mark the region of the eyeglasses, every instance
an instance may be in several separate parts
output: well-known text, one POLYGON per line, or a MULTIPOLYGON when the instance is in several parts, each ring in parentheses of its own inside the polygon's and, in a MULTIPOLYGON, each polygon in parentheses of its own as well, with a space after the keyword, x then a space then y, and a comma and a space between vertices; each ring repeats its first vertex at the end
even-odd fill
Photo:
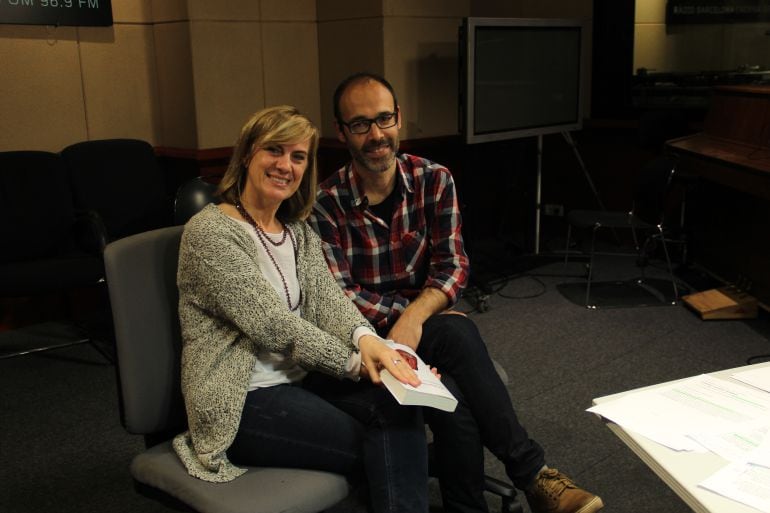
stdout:
POLYGON ((384 129, 392 127, 396 125, 398 121, 398 112, 388 112, 380 114, 374 118, 365 118, 357 119, 348 123, 339 120, 340 124, 347 127, 352 134, 359 134, 359 135, 368 133, 373 123, 377 125, 380 129, 384 129))

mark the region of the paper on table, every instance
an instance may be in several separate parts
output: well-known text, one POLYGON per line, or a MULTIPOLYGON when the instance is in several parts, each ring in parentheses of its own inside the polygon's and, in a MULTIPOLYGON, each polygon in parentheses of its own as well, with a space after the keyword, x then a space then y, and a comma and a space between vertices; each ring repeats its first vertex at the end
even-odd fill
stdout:
POLYGON ((748 460, 751 463, 769 468, 770 468, 770 429, 767 434, 757 450, 753 451, 748 460))
POLYGON ((686 435, 697 433, 714 433, 738 431, 770 417, 770 396, 739 384, 705 375, 701 375, 657 388, 629 393, 618 399, 601 403, 587 409, 618 424, 675 450, 704 450, 701 446, 686 435))
POLYGON ((742 371, 734 373, 731 377, 735 379, 756 387, 767 392, 770 392, 770 367, 766 366, 742 371))
POLYGON ((770 513, 770 469, 749 464, 731 463, 700 483, 699 486, 717 493, 725 497, 755 508, 765 513, 770 513))
POLYGON ((770 467, 770 424, 757 427, 751 427, 737 431, 722 433, 699 433, 688 435, 694 440, 711 451, 728 461, 736 463, 753 463, 770 467))

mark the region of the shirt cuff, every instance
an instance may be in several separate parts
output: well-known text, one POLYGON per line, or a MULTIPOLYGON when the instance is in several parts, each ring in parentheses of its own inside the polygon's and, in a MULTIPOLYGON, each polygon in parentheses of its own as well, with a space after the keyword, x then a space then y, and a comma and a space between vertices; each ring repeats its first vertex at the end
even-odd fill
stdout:
POLYGON ((352 342, 355 347, 357 351, 360 350, 359 341, 361 337, 367 335, 371 335, 379 338, 377 334, 370 328, 366 326, 360 326, 354 330, 352 337, 352 342))
POLYGON ((360 352, 353 351, 346 364, 345 371, 345 377, 354 381, 359 381, 360 379, 361 356, 360 352))
POLYGON ((360 346, 359 342, 361 337, 369 335, 380 338, 372 329, 366 326, 360 326, 354 330, 352 337, 352 342, 356 349, 351 355, 346 364, 344 376, 354 381, 360 381, 360 370, 362 363, 360 351, 360 346))
POLYGON ((461 289, 457 287, 438 280, 429 280, 424 286, 424 288, 431 287, 436 289, 445 295, 448 301, 447 308, 454 306, 459 300, 459 293, 461 289))

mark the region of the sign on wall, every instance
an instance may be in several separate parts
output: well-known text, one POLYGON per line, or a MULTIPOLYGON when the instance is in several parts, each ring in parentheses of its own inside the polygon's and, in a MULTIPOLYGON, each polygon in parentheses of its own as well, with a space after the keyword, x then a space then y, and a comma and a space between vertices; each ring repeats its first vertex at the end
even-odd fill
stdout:
POLYGON ((112 17, 111 0, 0 0, 0 23, 64 26, 111 26, 113 22, 112 17))
POLYGON ((766 22, 770 20, 770 0, 668 0, 666 11, 666 24, 740 23, 766 22))

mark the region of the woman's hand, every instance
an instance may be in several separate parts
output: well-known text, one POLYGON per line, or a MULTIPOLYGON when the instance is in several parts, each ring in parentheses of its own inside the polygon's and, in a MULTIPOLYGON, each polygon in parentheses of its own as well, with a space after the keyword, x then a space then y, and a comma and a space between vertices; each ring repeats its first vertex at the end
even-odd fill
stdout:
POLYGON ((364 335, 359 340, 359 347, 361 354, 361 377, 367 377, 375 384, 381 384, 380 369, 384 368, 388 370, 394 378, 403 383, 406 383, 416 387, 421 383, 416 374, 404 360, 402 356, 395 350, 389 347, 378 338, 371 335, 364 335))

